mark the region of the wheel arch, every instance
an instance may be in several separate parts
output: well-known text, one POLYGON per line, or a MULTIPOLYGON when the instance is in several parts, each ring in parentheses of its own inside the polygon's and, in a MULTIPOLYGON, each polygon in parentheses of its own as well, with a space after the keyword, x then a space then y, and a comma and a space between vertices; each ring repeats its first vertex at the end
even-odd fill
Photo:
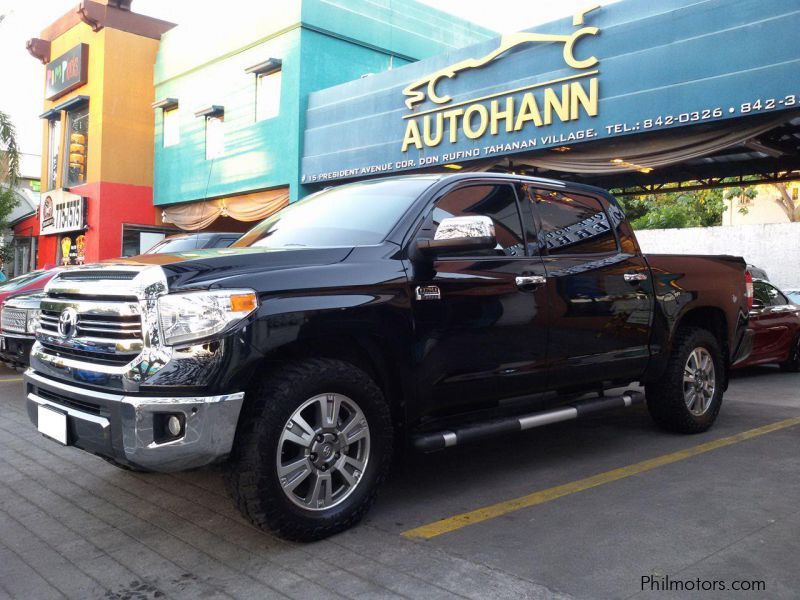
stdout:
POLYGON ((252 372, 247 387, 253 390, 260 379, 281 368, 283 364, 314 358, 325 358, 339 360, 352 364, 363 371, 373 379, 384 395, 391 408, 393 425, 398 432, 404 431, 407 400, 410 391, 407 387, 408 378, 403 376, 405 370, 402 366, 402 359, 394 345, 378 334, 363 332, 358 333, 319 332, 294 340, 272 350, 264 356, 264 370, 252 372))
POLYGON ((703 306, 692 306, 683 311, 678 317, 671 321, 668 331, 668 337, 661 346, 661 350, 649 367, 646 374, 642 379, 643 383, 659 379, 667 365, 669 355, 672 353, 675 338, 678 331, 685 327, 696 327, 709 331, 718 340, 725 368, 723 388, 727 390, 731 356, 728 336, 729 324, 725 313, 720 307, 705 305, 703 306))

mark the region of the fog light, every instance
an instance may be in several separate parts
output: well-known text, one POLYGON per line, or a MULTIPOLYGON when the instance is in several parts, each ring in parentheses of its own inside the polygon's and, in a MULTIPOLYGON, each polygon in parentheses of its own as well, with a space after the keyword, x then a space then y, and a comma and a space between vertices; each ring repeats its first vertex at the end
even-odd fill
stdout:
POLYGON ((155 413, 153 416, 153 441, 158 444, 170 442, 178 439, 185 435, 186 427, 186 416, 182 413, 155 413))
POLYGON ((181 422, 177 416, 170 416, 167 423, 168 430, 171 435, 176 437, 180 435, 182 427, 181 422))

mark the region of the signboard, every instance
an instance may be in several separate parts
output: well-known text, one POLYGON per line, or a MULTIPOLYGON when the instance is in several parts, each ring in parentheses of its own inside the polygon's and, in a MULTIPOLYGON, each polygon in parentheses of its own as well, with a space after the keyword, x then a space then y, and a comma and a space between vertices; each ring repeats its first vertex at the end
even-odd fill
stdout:
POLYGON ((53 100, 85 84, 88 78, 88 52, 89 48, 87 44, 79 44, 60 56, 50 61, 46 67, 46 89, 45 96, 47 100, 53 100))
POLYGON ((81 230, 85 229, 85 198, 63 190, 54 190, 43 193, 40 209, 40 235, 46 235, 81 230))
POLYGON ((774 40, 793 39, 800 28, 800 5, 788 1, 660 0, 656 2, 625 1, 576 13, 570 18, 498 38, 310 94, 307 108, 301 182, 311 184, 469 162, 496 159, 545 150, 560 151, 588 142, 800 108, 800 44, 775 44, 774 40))

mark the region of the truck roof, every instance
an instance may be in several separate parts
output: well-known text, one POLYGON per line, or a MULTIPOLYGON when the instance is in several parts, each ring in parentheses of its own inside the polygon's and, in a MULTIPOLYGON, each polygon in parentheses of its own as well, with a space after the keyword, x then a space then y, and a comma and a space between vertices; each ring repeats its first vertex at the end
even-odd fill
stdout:
POLYGON ((502 180, 509 179, 520 180, 535 184, 545 185, 553 187, 560 187, 581 190, 589 193, 610 196, 609 191, 599 187, 573 182, 567 182, 555 179, 529 176, 520 174, 470 171, 468 172, 446 173, 429 173, 387 176, 369 180, 376 181, 394 179, 427 179, 443 181, 451 181, 466 180, 478 178, 483 179, 495 179, 502 180))

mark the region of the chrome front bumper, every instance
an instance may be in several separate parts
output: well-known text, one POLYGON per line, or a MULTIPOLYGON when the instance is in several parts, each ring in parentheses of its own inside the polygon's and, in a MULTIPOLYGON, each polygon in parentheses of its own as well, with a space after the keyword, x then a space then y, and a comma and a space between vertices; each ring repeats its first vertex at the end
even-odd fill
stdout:
POLYGON ((38 406, 44 405, 67 414, 68 428, 67 435, 68 443, 121 464, 152 471, 176 471, 203 466, 224 458, 230 453, 244 396, 243 392, 214 396, 153 396, 116 394, 78 387, 42 375, 29 368, 24 375, 28 414, 34 425, 38 425, 38 406), (156 417, 160 414, 182 415, 185 423, 180 437, 166 441, 157 441, 156 417))

